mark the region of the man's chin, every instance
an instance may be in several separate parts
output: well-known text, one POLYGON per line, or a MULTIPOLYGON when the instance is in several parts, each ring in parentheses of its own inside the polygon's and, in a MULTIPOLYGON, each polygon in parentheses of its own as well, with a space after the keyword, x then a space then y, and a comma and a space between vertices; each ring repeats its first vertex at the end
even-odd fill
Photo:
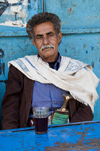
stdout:
POLYGON ((52 54, 43 54, 41 57, 42 60, 46 62, 54 62, 57 58, 58 55, 55 56, 54 53, 52 54))

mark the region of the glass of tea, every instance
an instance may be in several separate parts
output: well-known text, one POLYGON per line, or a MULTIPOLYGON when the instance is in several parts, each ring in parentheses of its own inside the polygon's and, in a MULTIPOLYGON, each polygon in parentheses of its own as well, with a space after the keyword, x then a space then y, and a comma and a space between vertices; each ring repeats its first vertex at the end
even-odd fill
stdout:
POLYGON ((37 107, 33 108, 34 121, 35 125, 35 132, 39 134, 47 133, 48 129, 48 120, 49 112, 49 108, 45 107, 37 107))

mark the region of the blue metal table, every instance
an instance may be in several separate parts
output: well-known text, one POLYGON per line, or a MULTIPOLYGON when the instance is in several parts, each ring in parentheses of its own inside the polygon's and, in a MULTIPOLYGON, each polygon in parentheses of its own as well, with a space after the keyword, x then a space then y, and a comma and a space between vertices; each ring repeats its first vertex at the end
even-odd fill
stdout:
POLYGON ((36 134, 34 128, 28 128, 18 129, 6 130, 0 131, 0 151, 28 151, 32 150, 37 151, 78 151, 99 151, 100 149, 100 121, 93 121, 95 122, 90 122, 74 123, 70 124, 49 126, 48 131, 48 133, 44 134, 36 134))

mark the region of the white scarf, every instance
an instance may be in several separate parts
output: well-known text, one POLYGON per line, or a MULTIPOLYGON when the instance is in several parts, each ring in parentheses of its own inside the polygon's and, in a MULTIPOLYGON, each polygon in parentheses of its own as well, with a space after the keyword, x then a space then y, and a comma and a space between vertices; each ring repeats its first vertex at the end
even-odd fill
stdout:
POLYGON ((74 98, 80 102, 90 106, 93 112, 94 110, 94 106, 95 102, 98 98, 98 95, 96 91, 96 88, 98 84, 99 80, 96 76, 92 71, 90 67, 86 64, 77 60, 62 56, 61 57, 61 62, 58 71, 53 69, 49 67, 49 64, 43 61, 42 60, 42 59, 37 57, 37 55, 33 55, 31 56, 25 56, 24 58, 20 58, 16 60, 8 62, 8 66, 10 66, 12 64, 14 66, 30 79, 42 83, 51 83, 58 87, 62 89, 70 92, 70 93, 73 97, 74 98))

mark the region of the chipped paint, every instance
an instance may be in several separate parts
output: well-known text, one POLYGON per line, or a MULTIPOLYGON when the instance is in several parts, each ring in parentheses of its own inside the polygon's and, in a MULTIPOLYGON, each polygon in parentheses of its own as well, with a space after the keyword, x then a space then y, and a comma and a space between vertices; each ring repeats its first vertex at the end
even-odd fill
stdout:
POLYGON ((95 16, 95 18, 99 18, 99 16, 95 16))
POLYGON ((98 132, 100 131, 100 121, 96 122, 92 122, 93 121, 89 122, 73 123, 71 123, 63 125, 56 125, 52 127, 52 126, 48 128, 48 132, 44 134, 39 135, 35 133, 34 127, 22 129, 9 130, 3 131, 0 132, 0 149, 3 150, 17 150, 26 151, 24 150, 30 151, 28 150, 41 151, 63 151, 67 150, 69 151, 78 150, 76 151, 83 150, 93 150, 95 151, 100 150, 100 136, 98 132), (5 144, 6 141, 6 146, 5 144))
POLYGON ((65 23, 62 23, 63 26, 65 23))
POLYGON ((99 47, 99 43, 97 43, 97 47, 99 47))
POLYGON ((5 23, 1 23, 1 25, 6 26, 13 26, 22 27, 26 27, 26 22, 24 25, 22 21, 23 20, 19 20, 17 21, 6 21, 5 23))
POLYGON ((95 47, 91 46, 91 50, 95 49, 93 48, 95 47))
POLYGON ((76 7, 76 4, 74 2, 73 7, 76 7))
POLYGON ((88 52, 88 50, 86 50, 86 55, 88 52))
POLYGON ((83 45, 83 50, 85 50, 86 46, 86 44, 83 45))
POLYGON ((88 19, 89 21, 90 17, 88 17, 84 19, 88 19))
POLYGON ((71 13, 72 9, 73 8, 70 8, 69 13, 71 13))
POLYGON ((1 2, 0 15, 1 16, 0 19, 0 25, 10 26, 25 27, 27 14, 27 10, 28 4, 29 4, 27 0, 6 0, 8 1, 1 2), (21 21, 20 19, 21 17, 21 21))

